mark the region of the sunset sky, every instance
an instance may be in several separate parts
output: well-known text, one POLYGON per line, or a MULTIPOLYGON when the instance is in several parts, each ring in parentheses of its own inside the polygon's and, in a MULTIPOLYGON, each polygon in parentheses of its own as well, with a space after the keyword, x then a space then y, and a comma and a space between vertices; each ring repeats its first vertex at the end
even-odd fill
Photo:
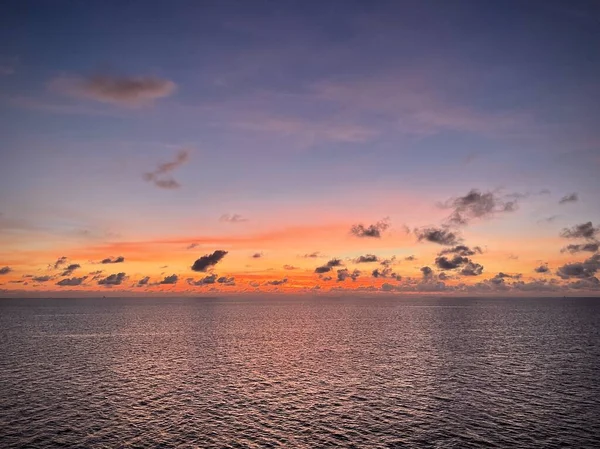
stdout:
POLYGON ((218 292, 334 292, 479 295, 598 295, 600 289, 600 5, 597 1, 188 1, 6 1, 0 7, 0 296, 169 294, 202 295, 218 292))

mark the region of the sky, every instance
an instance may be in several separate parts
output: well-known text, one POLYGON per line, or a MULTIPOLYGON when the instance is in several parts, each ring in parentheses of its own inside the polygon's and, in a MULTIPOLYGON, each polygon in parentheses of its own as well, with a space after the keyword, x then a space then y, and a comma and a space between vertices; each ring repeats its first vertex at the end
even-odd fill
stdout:
POLYGON ((600 287, 600 4, 595 1, 321 1, 4 1, 0 7, 0 296, 123 295, 199 295, 219 293, 350 293, 492 295, 599 295, 600 287))

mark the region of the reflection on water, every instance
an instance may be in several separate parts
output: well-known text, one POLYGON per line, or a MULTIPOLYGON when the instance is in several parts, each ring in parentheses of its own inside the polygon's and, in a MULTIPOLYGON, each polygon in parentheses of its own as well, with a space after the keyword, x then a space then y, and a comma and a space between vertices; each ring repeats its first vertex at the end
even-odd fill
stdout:
POLYGON ((107 447, 288 447, 293 448, 338 447, 392 448, 397 447, 544 447, 600 447, 600 299, 400 299, 396 298, 334 299, 319 298, 219 299, 104 299, 68 300, 0 300, 0 448, 107 447))

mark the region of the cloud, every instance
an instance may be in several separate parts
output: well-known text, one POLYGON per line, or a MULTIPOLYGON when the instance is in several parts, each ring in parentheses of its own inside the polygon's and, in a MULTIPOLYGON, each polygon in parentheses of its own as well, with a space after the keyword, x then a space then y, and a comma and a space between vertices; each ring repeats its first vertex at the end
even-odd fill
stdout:
POLYGON ((174 93, 177 87, 173 81, 152 77, 119 77, 107 75, 96 75, 88 78, 78 77, 60 77, 53 80, 49 83, 49 89, 76 98, 85 99, 127 107, 136 107, 149 106, 157 99, 169 96, 174 93))
POLYGON ((331 281, 333 278, 330 276, 326 276, 321 278, 323 279, 321 280, 328 282, 326 281, 331 281))
POLYGON ((563 279, 574 278, 591 278, 600 268, 600 254, 595 254, 583 262, 569 263, 559 267, 556 274, 563 279))
POLYGON ((391 270, 393 269, 389 267, 385 267, 382 269, 376 269, 372 271, 371 275, 375 278, 389 278, 387 277, 393 278, 399 281, 403 278, 402 277, 391 270))
POLYGON ((482 274, 484 267, 480 264, 469 261, 463 268, 460 272, 461 275, 466 276, 477 276, 482 274))
POLYGON ((190 152, 188 149, 182 149, 177 154, 173 161, 159 164, 153 172, 148 172, 143 174, 143 178, 145 181, 154 183, 157 187, 165 189, 173 189, 181 187, 179 183, 171 177, 164 177, 188 161, 190 152))
POLYGON ((62 256, 61 258, 60 256, 54 264, 54 268, 57 269, 62 265, 66 263, 68 259, 67 258, 66 256, 62 256))
POLYGON ((459 243, 460 239, 457 234, 451 231, 447 228, 441 228, 429 227, 427 228, 415 229, 414 232, 418 239, 418 241, 426 241, 442 245, 449 246, 457 245, 459 243))
POLYGON ((218 283, 231 286, 231 285, 235 285, 235 279, 234 277, 230 277, 222 276, 223 277, 219 277, 217 280, 218 283))
POLYGON ((178 277, 176 274, 174 274, 170 276, 166 276, 163 280, 159 282, 159 284, 164 285, 172 285, 177 283, 179 278, 178 277))
POLYGON ((430 267, 426 266, 425 266, 420 269, 424 278, 428 278, 432 276, 433 272, 433 271, 430 267))
POLYGON ((57 282, 56 285, 61 286, 78 286, 82 284, 85 279, 87 279, 87 275, 79 278, 69 278, 63 279, 57 282))
POLYGON ((210 254, 205 255, 201 257, 195 261, 191 268, 194 271, 200 272, 204 272, 210 267, 214 266, 226 256, 229 252, 222 250, 217 250, 210 254))
POLYGON ((595 252, 599 250, 600 244, 596 242, 592 243, 580 244, 568 244, 565 248, 561 249, 561 252, 568 252, 574 254, 580 252, 595 252))
POLYGON ((332 268, 328 266, 322 266, 315 268, 314 272, 320 274, 328 272, 332 270, 332 268))
POLYGON ((220 222, 233 223, 240 223, 249 221, 248 219, 243 217, 239 214, 223 214, 219 219, 220 222))
POLYGON ((458 245, 451 248, 444 249, 438 254, 441 256, 447 254, 456 254, 463 257, 470 256, 477 254, 482 254, 482 249, 478 246, 471 248, 467 246, 463 245, 458 245))
POLYGON ((62 276, 70 276, 76 269, 81 268, 81 265, 77 264, 70 264, 70 265, 66 267, 66 268, 61 275, 62 276))
POLYGON ((99 286, 100 285, 106 285, 110 286, 115 285, 121 285, 121 284, 127 277, 125 273, 121 272, 116 274, 112 274, 105 278, 98 281, 99 286))
POLYGON ((378 262, 379 258, 375 255, 371 254, 365 254, 367 255, 362 255, 355 259, 354 260, 355 263, 369 263, 378 262))
POLYGON ((283 264, 283 268, 286 270, 295 270, 299 268, 292 265, 285 264, 284 266, 283 264))
POLYGON ((467 257, 463 257, 459 255, 455 255, 452 259, 449 259, 445 256, 440 256, 435 259, 435 263, 437 267, 443 270, 450 270, 458 268, 462 266, 471 262, 467 257))
POLYGON ((195 248, 199 246, 199 244, 197 243, 192 243, 185 248, 188 250, 190 250, 195 248))
POLYGON ((366 227, 362 224, 357 224, 353 226, 350 231, 351 234, 357 237, 380 238, 382 233, 389 228, 390 224, 387 218, 376 223, 366 227))
POLYGON ((288 280, 289 279, 285 278, 281 280, 276 280, 268 281, 267 284, 269 285, 273 285, 277 286, 278 285, 282 285, 288 282, 288 280))
POLYGON ((13 270, 10 267, 6 266, 4 267, 0 268, 0 275, 2 275, 7 274, 13 270))
POLYGON ((320 252, 318 251, 316 252, 315 252, 303 255, 302 257, 307 258, 316 258, 320 257, 320 252))
POLYGON ((255 253, 250 257, 255 258, 259 258, 263 257, 263 254, 261 253, 255 253))
POLYGON ((559 201, 559 204, 564 204, 573 202, 577 202, 579 200, 578 195, 576 192, 563 196, 559 201))
POLYGON ((37 282, 44 283, 42 282, 47 282, 52 279, 54 277, 47 275, 43 276, 34 276, 32 279, 32 281, 37 282))
POLYGON ((137 282, 137 286, 144 286, 148 284, 151 277, 147 276, 145 277, 144 277, 137 282))
POLYGON ((330 267, 335 267, 344 265, 343 264, 343 263, 340 259, 334 258, 330 260, 329 260, 326 265, 330 267))
POLYGON ((451 198, 445 202, 439 205, 444 208, 454 209, 447 219, 448 223, 452 225, 467 225, 471 220, 488 218, 498 213, 509 212, 516 210, 517 204, 517 199, 523 196, 519 194, 506 195, 505 198, 512 198, 511 202, 501 197, 492 192, 481 193, 478 189, 473 189, 464 196, 451 198))
POLYGON ((206 276, 198 281, 194 281, 192 278, 188 279, 187 280, 188 284, 197 286, 209 284, 213 284, 217 281, 218 275, 213 273, 213 274, 206 276))
POLYGON ((534 269, 535 272, 540 273, 548 273, 550 270, 547 263, 544 263, 534 269))
POLYGON ((564 238, 581 238, 591 240, 595 240, 596 236, 600 231, 600 229, 593 227, 592 221, 576 225, 570 228, 565 228, 561 231, 560 236, 564 238))
POLYGON ((122 263, 126 260, 125 259, 123 256, 119 256, 119 257, 112 259, 114 258, 106 258, 102 260, 101 259, 101 264, 111 264, 122 263))
POLYGON ((403 259, 406 261, 414 261, 418 258, 415 257, 417 256, 411 255, 408 256, 403 259))
POLYGON ((342 282, 349 278, 353 281, 357 281, 355 280, 361 275, 361 271, 360 271, 356 269, 351 272, 346 268, 342 269, 337 270, 337 282, 342 282))

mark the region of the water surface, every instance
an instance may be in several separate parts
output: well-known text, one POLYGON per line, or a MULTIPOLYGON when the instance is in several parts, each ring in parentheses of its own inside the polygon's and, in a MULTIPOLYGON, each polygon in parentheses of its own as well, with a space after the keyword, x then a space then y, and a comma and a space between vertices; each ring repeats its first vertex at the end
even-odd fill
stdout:
POLYGON ((0 447, 5 448, 172 448, 254 448, 263 447, 316 448, 320 447, 393 448, 409 447, 506 448, 600 447, 600 299, 302 298, 259 298, 172 299, 142 298, 0 300, 0 447))

